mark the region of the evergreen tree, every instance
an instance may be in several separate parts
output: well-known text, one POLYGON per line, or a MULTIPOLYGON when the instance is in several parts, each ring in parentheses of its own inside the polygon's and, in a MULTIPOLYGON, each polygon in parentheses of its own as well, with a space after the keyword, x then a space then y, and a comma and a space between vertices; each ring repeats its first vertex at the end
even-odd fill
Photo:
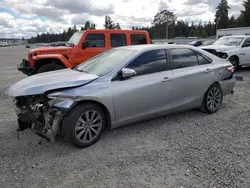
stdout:
POLYGON ((246 25, 246 26, 250 26, 250 0, 245 0, 243 3, 243 5, 245 9, 246 10, 242 11, 243 18, 246 25))
POLYGON ((112 20, 110 16, 105 16, 105 21, 104 28, 107 29, 114 29, 115 27, 115 25, 112 20))
POLYGON ((228 15, 228 11, 230 8, 228 5, 228 4, 227 0, 221 0, 218 6, 217 5, 217 10, 215 16, 215 21, 218 25, 219 30, 221 28, 227 28, 228 26, 229 20, 228 15))
POLYGON ((234 16, 232 16, 229 21, 229 27, 231 28, 235 27, 237 23, 235 22, 237 21, 234 16))
POLYGON ((116 29, 121 30, 121 28, 118 22, 117 21, 115 28, 116 29))
POLYGON ((84 30, 89 30, 91 28, 90 23, 89 21, 86 21, 84 28, 84 30))
POLYGON ((237 23, 236 27, 240 27, 249 26, 248 24, 247 26, 244 16, 242 12, 239 17, 238 16, 236 23, 237 21, 237 23))
POLYGON ((95 30, 96 28, 96 27, 94 23, 91 23, 90 28, 91 30, 95 30))

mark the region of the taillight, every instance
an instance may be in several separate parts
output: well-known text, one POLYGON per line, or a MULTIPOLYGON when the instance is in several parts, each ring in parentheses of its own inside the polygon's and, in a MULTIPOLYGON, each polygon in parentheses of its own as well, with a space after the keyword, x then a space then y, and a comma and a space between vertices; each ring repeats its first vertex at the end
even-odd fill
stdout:
POLYGON ((234 71, 234 66, 232 66, 225 69, 227 70, 227 71, 231 73, 235 72, 234 71))

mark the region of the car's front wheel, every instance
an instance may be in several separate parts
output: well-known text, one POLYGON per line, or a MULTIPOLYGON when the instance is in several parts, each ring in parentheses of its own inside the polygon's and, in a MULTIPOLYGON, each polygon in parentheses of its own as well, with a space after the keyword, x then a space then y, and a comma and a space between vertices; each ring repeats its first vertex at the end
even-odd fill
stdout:
POLYGON ((209 87, 204 96, 202 105, 201 107, 201 111, 207 113, 212 114, 216 112, 219 108, 220 107, 222 102, 223 96, 222 90, 219 84, 214 84, 209 87))
POLYGON ((235 70, 239 69, 240 65, 239 67, 239 59, 238 58, 233 56, 234 57, 230 57, 229 59, 230 63, 234 66, 234 70, 235 70))
POLYGON ((66 140, 67 141, 80 148, 84 148, 92 145, 98 141, 104 129, 106 121, 105 120, 105 116, 103 111, 99 106, 94 104, 89 103, 87 104, 80 104, 76 106, 65 116, 63 121, 62 124, 62 134, 63 136, 66 140))

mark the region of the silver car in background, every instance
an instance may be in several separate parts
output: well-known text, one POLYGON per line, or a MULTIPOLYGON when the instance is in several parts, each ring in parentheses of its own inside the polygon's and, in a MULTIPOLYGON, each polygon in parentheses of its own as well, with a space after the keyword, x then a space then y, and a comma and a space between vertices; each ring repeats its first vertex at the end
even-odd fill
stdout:
POLYGON ((205 51, 189 45, 155 45, 142 45, 114 48, 96 56, 84 63, 72 69, 66 69, 39 74, 25 78, 10 87, 7 91, 8 96, 13 97, 18 117, 18 130, 22 131, 26 129, 30 129, 37 134, 52 142, 57 135, 61 135, 68 141, 78 147, 84 148, 94 144, 100 137, 105 128, 111 129, 136 122, 165 115, 171 113, 198 108, 202 111, 211 114, 216 112, 219 108, 222 102, 223 96, 230 94, 233 90, 235 83, 233 75, 234 70, 232 64, 205 51))

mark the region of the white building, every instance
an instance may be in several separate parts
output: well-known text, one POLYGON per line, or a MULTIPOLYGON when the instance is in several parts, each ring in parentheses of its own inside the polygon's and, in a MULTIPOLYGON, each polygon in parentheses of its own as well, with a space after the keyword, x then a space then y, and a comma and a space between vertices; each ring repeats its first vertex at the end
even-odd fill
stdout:
POLYGON ((237 28, 232 28, 222 29, 218 29, 216 33, 216 39, 217 39, 223 36, 239 35, 250 35, 250 27, 239 27, 237 28))

